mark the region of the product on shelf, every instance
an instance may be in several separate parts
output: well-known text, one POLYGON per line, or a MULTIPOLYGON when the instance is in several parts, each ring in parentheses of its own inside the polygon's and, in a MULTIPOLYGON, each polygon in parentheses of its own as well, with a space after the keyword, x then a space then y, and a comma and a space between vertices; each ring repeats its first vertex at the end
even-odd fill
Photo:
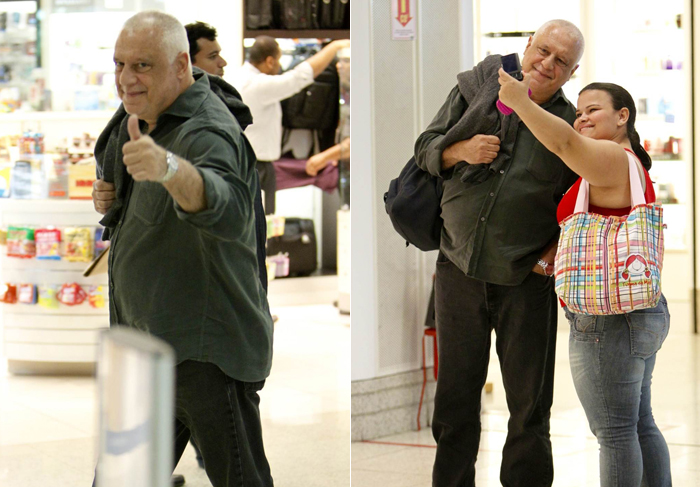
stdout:
POLYGON ((60 260, 61 258, 60 252, 61 236, 60 230, 48 227, 48 228, 35 230, 36 252, 36 258, 44 260, 60 260))
POLYGON ((32 192, 32 166, 30 161, 20 160, 15 162, 14 166, 11 170, 10 189, 11 196, 16 199, 30 199, 32 192))
POLYGON ((289 267, 290 261, 288 253, 279 253, 274 256, 267 256, 267 262, 275 264, 275 277, 285 277, 289 275, 289 267))
POLYGON ((0 162, 0 198, 8 198, 10 195, 11 179, 12 169, 12 165, 8 163, 4 162, 0 162))
POLYGON ((47 180, 48 188, 48 197, 54 199, 64 199, 68 198, 69 188, 69 166, 68 157, 65 155, 58 154, 49 156, 49 160, 46 161, 48 168, 47 180))
POLYGON ((96 179, 96 162, 94 158, 90 158, 78 163, 70 165, 68 174, 69 184, 68 194, 70 199, 92 199, 92 186, 96 179))
POLYGON ((93 253, 92 228, 86 227, 69 227, 64 229, 65 251, 64 255, 67 260, 73 262, 90 262, 93 258, 93 253))
POLYGON ((103 241, 102 238, 104 231, 104 227, 97 227, 95 230, 95 234, 94 241, 95 243, 94 256, 99 256, 101 252, 109 247, 110 243, 109 241, 103 241))
POLYGON ((43 307, 49 309, 55 309, 59 308, 60 304, 57 298, 57 286, 53 285, 39 285, 38 288, 38 304, 43 307))
POLYGON ((73 283, 71 284, 64 284, 60 289, 56 295, 58 301, 69 306, 75 306, 83 303, 88 296, 84 289, 78 283, 73 283))
POLYGON ((41 133, 36 133, 29 131, 26 132, 20 137, 19 142, 20 154, 44 154, 44 135, 41 133))
POLYGON ((36 304, 37 300, 37 293, 36 286, 32 284, 20 284, 18 288, 18 302, 25 304, 36 304))
POLYGON ((89 304, 94 308, 105 308, 105 295, 103 286, 89 286, 89 304))
POLYGON ((270 238, 284 235, 285 217, 270 215, 266 215, 267 223, 267 238, 270 238))
POLYGON ((15 304, 18 298, 17 295, 17 286, 13 284, 8 283, 0 285, 0 302, 11 304, 15 304))
POLYGON ((34 229, 27 227, 20 227, 10 226, 8 230, 7 241, 7 253, 8 257, 27 258, 32 258, 36 255, 35 234, 34 229))

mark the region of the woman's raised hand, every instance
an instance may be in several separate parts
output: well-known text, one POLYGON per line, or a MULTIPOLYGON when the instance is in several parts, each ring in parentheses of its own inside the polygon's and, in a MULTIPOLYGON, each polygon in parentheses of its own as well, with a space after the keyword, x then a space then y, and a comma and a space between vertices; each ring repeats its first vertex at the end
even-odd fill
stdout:
POLYGON ((502 69, 504 68, 499 68, 499 83, 501 86, 499 93, 499 99, 507 106, 517 111, 519 104, 524 102, 529 99, 528 92, 531 78, 529 74, 523 72, 523 80, 519 81, 511 76, 502 69))

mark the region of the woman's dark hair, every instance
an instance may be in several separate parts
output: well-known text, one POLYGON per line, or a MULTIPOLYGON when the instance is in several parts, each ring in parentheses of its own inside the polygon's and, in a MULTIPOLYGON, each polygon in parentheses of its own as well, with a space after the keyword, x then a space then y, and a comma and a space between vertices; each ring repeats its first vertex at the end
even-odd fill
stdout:
POLYGON ((203 22, 197 22, 188 24, 185 26, 190 48, 190 57, 192 62, 194 62, 195 56, 200 50, 197 42, 199 38, 204 38, 210 41, 214 42, 217 36, 217 32, 215 28, 203 22))
POLYGON ((610 96, 614 110, 620 110, 626 107, 629 111, 629 117, 627 121, 627 136, 632 146, 634 152, 640 160, 643 166, 647 171, 651 169, 652 163, 651 158, 642 146, 640 142, 640 137, 635 128, 636 112, 635 102, 629 92, 620 86, 612 83, 591 83, 582 89, 579 95, 585 91, 594 90, 605 91, 610 96))

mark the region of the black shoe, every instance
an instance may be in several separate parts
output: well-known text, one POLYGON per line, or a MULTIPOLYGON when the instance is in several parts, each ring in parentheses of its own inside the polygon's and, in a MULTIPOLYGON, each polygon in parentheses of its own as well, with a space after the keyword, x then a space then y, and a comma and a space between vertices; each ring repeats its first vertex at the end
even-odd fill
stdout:
POLYGON ((183 475, 177 474, 173 474, 171 478, 172 486, 175 487, 180 487, 184 485, 185 483, 185 478, 183 475))

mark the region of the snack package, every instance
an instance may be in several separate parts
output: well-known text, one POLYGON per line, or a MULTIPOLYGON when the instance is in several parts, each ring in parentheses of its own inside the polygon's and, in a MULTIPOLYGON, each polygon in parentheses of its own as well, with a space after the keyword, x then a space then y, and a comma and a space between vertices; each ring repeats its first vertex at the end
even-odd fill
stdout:
POLYGON ((109 241, 103 241, 102 236, 104 232, 104 227, 98 227, 95 229, 94 244, 95 247, 94 252, 94 256, 97 257, 104 250, 109 247, 110 243, 109 241))
POLYGON ((32 284, 20 284, 18 288, 18 302, 25 304, 36 304, 37 300, 37 295, 36 286, 32 284))
POLYGON ((84 302, 88 295, 82 287, 76 283, 65 284, 61 287, 56 296, 58 301, 69 306, 73 306, 81 304, 84 302))
POLYGON ((11 304, 15 304, 18 298, 17 293, 17 286, 13 284, 7 283, 0 286, 0 302, 11 304))
POLYGON ((92 228, 86 227, 72 227, 64 229, 65 251, 65 257, 68 261, 75 262, 90 262, 93 258, 93 253, 92 228))
POLYGON ((92 307, 97 309, 105 307, 105 295, 103 286, 90 286, 89 291, 89 303, 92 307))
POLYGON ((42 307, 48 309, 54 309, 59 308, 60 304, 57 298, 57 287, 54 285, 40 285, 38 288, 38 304, 42 307))
POLYGON ((45 229, 38 229, 34 232, 36 243, 36 255, 37 259, 48 260, 60 260, 61 258, 60 252, 61 234, 60 230, 53 228, 47 228, 45 229))
POLYGON ((32 258, 36 255, 35 234, 34 229, 27 227, 22 227, 10 226, 8 230, 7 241, 7 253, 8 257, 27 258, 32 258))

